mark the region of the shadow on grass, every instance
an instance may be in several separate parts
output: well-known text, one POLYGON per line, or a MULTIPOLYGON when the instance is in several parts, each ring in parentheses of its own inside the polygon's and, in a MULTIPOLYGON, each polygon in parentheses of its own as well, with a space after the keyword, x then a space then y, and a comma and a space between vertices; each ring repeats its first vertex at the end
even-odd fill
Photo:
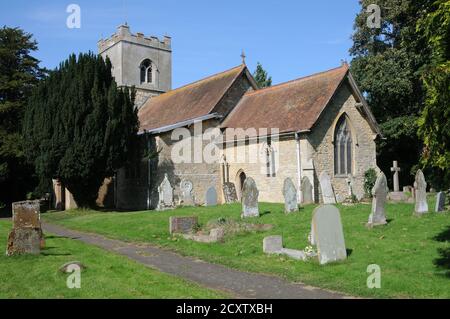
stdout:
POLYGON ((347 257, 350 257, 353 251, 353 249, 346 249, 347 257))
POLYGON ((271 211, 265 211, 261 213, 260 212, 260 217, 264 216, 265 215, 271 214, 271 211))
MULTIPOLYGON (((434 265, 439 268, 443 270, 446 277, 450 278, 450 247, 445 247, 447 248, 440 248, 439 247, 438 252, 440 256, 433 261, 434 265)), ((450 240, 450 226, 447 226, 447 228, 433 238, 435 241, 444 242, 449 242, 450 240)))

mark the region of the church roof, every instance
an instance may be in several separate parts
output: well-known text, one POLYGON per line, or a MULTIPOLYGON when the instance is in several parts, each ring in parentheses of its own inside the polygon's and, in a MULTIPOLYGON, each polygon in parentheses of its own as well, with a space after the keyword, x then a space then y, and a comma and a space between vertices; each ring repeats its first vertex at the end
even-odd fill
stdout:
POLYGON ((343 64, 342 66, 334 69, 308 76, 267 88, 246 93, 241 100, 222 125, 223 128, 240 128, 244 129, 253 128, 257 129, 264 128, 279 128, 279 133, 307 131, 311 129, 349 71, 348 64, 343 64))
POLYGON ((214 75, 179 88, 149 99, 138 112, 141 131, 150 131, 203 117, 210 115, 215 107, 221 100, 239 76, 247 69, 245 65, 241 65, 231 69, 214 75))

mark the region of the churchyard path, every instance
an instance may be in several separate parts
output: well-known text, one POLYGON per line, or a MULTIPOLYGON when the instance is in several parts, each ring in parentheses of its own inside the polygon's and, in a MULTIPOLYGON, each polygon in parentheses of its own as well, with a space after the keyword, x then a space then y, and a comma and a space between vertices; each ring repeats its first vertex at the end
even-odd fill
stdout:
POLYGON ((163 272, 178 276, 197 283, 206 287, 227 292, 236 298, 261 299, 331 299, 352 298, 346 295, 298 283, 291 283, 280 278, 273 276, 252 273, 235 270, 219 265, 210 263, 194 258, 182 256, 173 252, 146 244, 131 243, 107 238, 99 235, 70 230, 53 224, 43 223, 44 232, 84 242, 127 257, 145 265, 163 272))

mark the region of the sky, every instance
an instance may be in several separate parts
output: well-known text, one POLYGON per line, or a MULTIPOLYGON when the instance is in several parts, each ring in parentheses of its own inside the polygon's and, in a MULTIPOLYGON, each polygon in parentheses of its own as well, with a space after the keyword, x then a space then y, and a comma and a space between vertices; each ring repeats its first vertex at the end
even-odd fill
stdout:
POLYGON ((97 40, 111 36, 120 24, 127 22, 132 33, 141 32, 146 35, 155 35, 161 39, 165 35, 172 36, 173 64, 173 87, 175 88, 241 64, 241 53, 244 49, 248 66, 252 73, 259 61, 272 77, 274 84, 280 83, 339 66, 342 60, 351 61, 348 51, 352 44, 353 21, 360 8, 358 0, 278 0, 191 0, 187 1, 163 0, 110 0, 106 1, 64 0, 1 0, 0 26, 19 27, 32 34, 38 43, 39 50, 33 55, 41 61, 41 65, 53 69, 72 53, 92 51, 97 52, 97 40), (77 4, 81 9, 81 28, 67 28, 66 21, 69 15, 66 11, 69 4, 77 4))

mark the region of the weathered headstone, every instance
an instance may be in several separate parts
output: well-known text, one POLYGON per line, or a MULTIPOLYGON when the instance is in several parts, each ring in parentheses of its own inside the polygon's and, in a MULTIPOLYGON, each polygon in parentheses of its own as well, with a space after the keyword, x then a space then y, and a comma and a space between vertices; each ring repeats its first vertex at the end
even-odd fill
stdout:
POLYGON ((26 201, 22 202, 17 202, 12 204, 13 220, 13 228, 8 237, 6 253, 9 256, 19 254, 39 254, 41 249, 45 247, 44 235, 42 231, 40 217, 40 201, 26 201))
POLYGON ((217 193, 215 188, 214 187, 210 187, 207 191, 205 197, 205 206, 216 206, 217 204, 217 193))
POLYGON ((193 231, 198 224, 198 217, 196 216, 182 217, 177 217, 171 216, 169 220, 169 230, 170 234, 179 233, 189 233, 193 231))
POLYGON ((298 210, 297 196, 297 192, 294 184, 290 178, 287 178, 284 180, 283 193, 285 201, 285 213, 289 213, 294 212, 298 210))
POLYGON ((303 203, 306 204, 312 203, 314 202, 313 195, 313 187, 311 183, 309 178, 306 176, 302 178, 302 183, 301 181, 303 203))
POLYGON ((386 218, 385 207, 388 191, 387 180, 385 175, 382 171, 378 176, 374 186, 372 189, 372 193, 373 197, 372 202, 372 210, 368 222, 367 226, 371 227, 379 225, 383 225, 387 224, 386 218))
POLYGON ((173 189, 169 181, 168 176, 166 173, 164 179, 158 188, 159 198, 158 207, 157 205, 157 210, 165 210, 174 208, 173 189))
POLYGON ((423 214, 428 213, 427 193, 426 192, 427 185, 423 172, 419 169, 416 174, 415 179, 414 187, 415 189, 415 213, 419 215, 423 214))
POLYGON ((319 181, 322 193, 323 203, 324 204, 336 204, 336 200, 333 188, 331 183, 331 179, 327 172, 323 171, 320 175, 319 177, 319 181))
POLYGON ((230 182, 227 182, 223 184, 223 190, 224 198, 226 203, 232 203, 237 202, 237 194, 235 186, 235 184, 230 182))
POLYGON ((180 204, 184 206, 194 206, 195 204, 193 192, 193 184, 190 180, 183 179, 180 184, 181 195, 180 204))
POLYGON ((268 236, 270 237, 265 237, 263 240, 263 251, 264 253, 273 254, 279 254, 281 251, 283 247, 282 240, 282 236, 268 236))
POLYGON ((253 178, 249 177, 245 180, 243 187, 242 194, 242 218, 253 217, 259 217, 259 208, 258 201, 259 191, 253 178))
POLYGON ((271 236, 263 238, 263 252, 267 254, 285 255, 291 258, 299 260, 306 260, 307 256, 305 252, 301 250, 290 249, 288 248, 283 248, 282 236, 271 236))
POLYGON ((435 212, 440 212, 445 210, 445 206, 446 196, 445 192, 442 192, 442 191, 438 193, 436 197, 436 201, 435 212))
POLYGON ((323 205, 314 210, 312 222, 312 236, 314 237, 311 241, 317 245, 319 263, 323 265, 332 262, 343 260, 345 260, 347 256, 342 223, 341 222, 341 218, 339 210, 335 206, 329 205, 323 205))

